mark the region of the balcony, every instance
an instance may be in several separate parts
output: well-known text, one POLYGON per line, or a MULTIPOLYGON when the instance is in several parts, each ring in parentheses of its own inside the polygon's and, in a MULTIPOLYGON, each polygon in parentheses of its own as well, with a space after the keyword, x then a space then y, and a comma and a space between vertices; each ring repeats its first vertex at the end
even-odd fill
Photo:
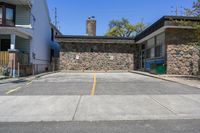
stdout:
POLYGON ((31 14, 30 16, 31 9, 27 7, 29 5, 16 5, 8 3, 7 4, 7 0, 6 0, 6 4, 5 2, 0 2, 0 35, 9 35, 14 34, 17 36, 21 37, 25 39, 29 39, 33 36, 32 35, 31 28, 32 30, 31 21, 31 14))
POLYGON ((9 4, 18 5, 25 5, 31 8, 32 4, 32 0, 0 0, 0 2, 4 2, 9 4))

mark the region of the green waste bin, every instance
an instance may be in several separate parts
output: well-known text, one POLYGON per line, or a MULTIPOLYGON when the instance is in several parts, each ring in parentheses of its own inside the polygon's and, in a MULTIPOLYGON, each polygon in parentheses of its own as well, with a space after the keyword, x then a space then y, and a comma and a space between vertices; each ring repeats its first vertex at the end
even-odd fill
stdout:
POLYGON ((156 74, 166 74, 166 66, 162 65, 160 65, 156 67, 156 74))

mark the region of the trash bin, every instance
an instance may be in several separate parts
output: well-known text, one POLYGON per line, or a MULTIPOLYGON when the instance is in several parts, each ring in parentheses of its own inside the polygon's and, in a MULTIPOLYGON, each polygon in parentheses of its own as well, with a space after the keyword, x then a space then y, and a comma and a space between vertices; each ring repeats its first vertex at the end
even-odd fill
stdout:
POLYGON ((156 68, 156 74, 166 74, 166 66, 164 65, 158 65, 156 68))

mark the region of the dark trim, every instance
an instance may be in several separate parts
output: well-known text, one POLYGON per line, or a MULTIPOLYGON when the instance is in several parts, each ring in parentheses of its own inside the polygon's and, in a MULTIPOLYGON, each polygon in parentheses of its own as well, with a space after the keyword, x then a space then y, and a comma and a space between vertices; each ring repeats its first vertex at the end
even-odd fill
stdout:
POLYGON ((180 20, 193 21, 200 21, 200 18, 199 17, 195 17, 183 16, 164 16, 164 19, 167 20, 180 20))
POLYGON ((196 17, 192 17, 180 16, 164 16, 150 26, 143 31, 135 37, 136 42, 140 40, 154 32, 159 29, 165 25, 165 21, 170 21, 177 20, 182 21, 180 20, 189 21, 200 22, 200 18, 196 17))
POLYGON ((51 27, 51 41, 54 41, 55 36, 54 31, 53 27, 52 29, 51 27))
POLYGON ((100 36, 88 36, 74 35, 60 35, 56 36, 56 38, 61 39, 61 38, 66 39, 105 39, 106 41, 106 39, 121 40, 134 40, 134 38, 128 38, 118 37, 114 37, 100 36))
POLYGON ((54 24, 50 23, 52 29, 53 28, 57 34, 62 35, 62 33, 60 31, 54 24))
POLYGON ((2 19, 2 24, 0 24, 0 26, 7 27, 15 27, 16 21, 16 6, 14 5, 3 2, 0 2, 0 6, 2 7, 2 16, 3 14, 2 19), (13 19, 14 25, 7 25, 6 22, 6 8, 10 8, 13 9, 13 19))

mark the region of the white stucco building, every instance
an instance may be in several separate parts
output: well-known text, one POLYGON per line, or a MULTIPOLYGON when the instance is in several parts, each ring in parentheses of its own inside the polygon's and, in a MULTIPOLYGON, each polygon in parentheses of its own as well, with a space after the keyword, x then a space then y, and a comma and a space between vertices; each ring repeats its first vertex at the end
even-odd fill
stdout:
POLYGON ((13 66, 11 72, 14 77, 17 73, 17 65, 19 61, 23 65, 31 66, 31 69, 36 72, 42 72, 48 70, 48 67, 51 62, 51 57, 57 55, 55 52, 58 51, 58 44, 54 40, 55 33, 60 35, 60 32, 51 24, 50 19, 48 8, 46 0, 0 0, 0 52, 4 52, 4 57, 0 57, 0 62, 3 62, 3 65, 7 63, 9 67, 13 66), (5 63, 5 53, 8 54, 9 61, 5 63))

